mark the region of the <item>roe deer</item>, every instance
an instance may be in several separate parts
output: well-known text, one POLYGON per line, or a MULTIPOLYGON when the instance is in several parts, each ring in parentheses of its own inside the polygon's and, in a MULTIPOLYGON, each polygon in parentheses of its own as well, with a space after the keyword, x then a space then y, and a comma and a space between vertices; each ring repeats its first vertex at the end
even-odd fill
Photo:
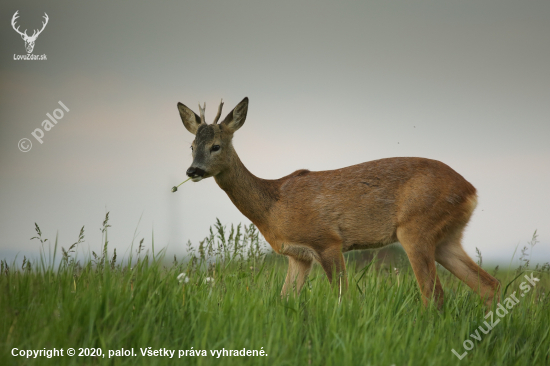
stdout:
POLYGON ((199 105, 200 117, 182 103, 177 104, 184 127, 196 137, 191 145, 193 161, 186 173, 195 182, 212 176, 240 211, 254 223, 275 251, 288 257, 289 265, 281 296, 286 296, 291 291, 300 292, 314 260, 321 264, 330 282, 334 273, 345 274, 344 252, 356 249, 377 248, 399 241, 405 250, 417 279, 425 307, 432 298, 439 309, 443 303, 443 291, 437 275, 435 260, 476 291, 490 306, 499 288, 499 282, 476 264, 461 247, 462 233, 476 205, 476 189, 460 175, 444 163, 424 158, 404 157, 381 159, 330 171, 318 171, 300 170, 276 180, 261 179, 250 173, 240 160, 232 144, 233 135, 245 122, 249 98, 245 98, 218 124, 224 102, 221 102, 214 122, 210 125, 205 122, 205 107, 199 105))

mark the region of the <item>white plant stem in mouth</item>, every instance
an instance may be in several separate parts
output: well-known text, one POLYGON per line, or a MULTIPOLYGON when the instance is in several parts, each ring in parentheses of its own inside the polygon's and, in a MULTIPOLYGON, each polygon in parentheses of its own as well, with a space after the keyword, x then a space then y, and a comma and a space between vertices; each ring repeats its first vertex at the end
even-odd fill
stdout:
POLYGON ((191 179, 191 177, 189 177, 189 178, 181 183, 177 186, 175 186, 172 188, 172 192, 176 192, 178 187, 180 186, 191 179))

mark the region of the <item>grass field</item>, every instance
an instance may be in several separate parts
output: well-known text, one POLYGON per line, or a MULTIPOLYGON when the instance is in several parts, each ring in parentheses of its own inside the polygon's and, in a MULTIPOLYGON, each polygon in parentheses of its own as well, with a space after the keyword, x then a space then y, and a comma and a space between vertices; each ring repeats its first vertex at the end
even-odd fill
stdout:
POLYGON ((364 262, 353 256, 347 257, 349 290, 340 296, 336 287, 331 287, 319 266, 315 267, 300 296, 286 301, 278 296, 286 274, 286 258, 270 254, 264 249, 254 226, 225 229, 218 222, 207 238, 196 247, 189 246, 189 255, 185 260, 165 257, 163 251, 155 252, 153 243, 148 249, 136 240, 131 257, 120 260, 108 249, 108 215, 103 224, 103 252, 75 259, 75 250, 84 241, 84 230, 70 249, 59 248, 56 242, 45 241, 37 227, 37 243, 43 247, 42 259, 16 266, 2 261, 0 280, 0 365, 141 365, 172 364, 215 365, 550 365, 550 276, 548 266, 531 268, 523 252, 521 267, 496 272, 503 289, 510 283, 501 301, 506 310, 494 308, 492 324, 477 295, 442 268, 438 270, 445 290, 445 305, 442 311, 423 308, 415 279, 406 260, 364 262), (22 356, 31 350, 43 352, 37 358, 22 356), (64 354, 48 358, 47 352, 55 349, 64 354), (531 284, 524 275, 541 280, 531 284), (69 348, 74 348, 76 355, 68 356, 69 348))

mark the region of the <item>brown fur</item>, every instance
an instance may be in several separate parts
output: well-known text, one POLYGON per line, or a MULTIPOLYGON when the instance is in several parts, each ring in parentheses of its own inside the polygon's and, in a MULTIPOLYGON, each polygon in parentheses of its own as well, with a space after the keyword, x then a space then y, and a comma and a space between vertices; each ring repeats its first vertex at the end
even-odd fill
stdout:
POLYGON ((443 302, 443 291, 436 272, 435 260, 481 295, 489 306, 499 288, 499 282, 478 266, 463 250, 460 242, 463 231, 476 205, 476 190, 470 183, 448 166, 436 160, 408 157, 380 159, 336 170, 311 172, 307 170, 300 170, 277 180, 265 180, 252 175, 242 163, 232 145, 233 134, 244 122, 248 101, 246 97, 220 125, 194 125, 198 119, 179 105, 182 118, 188 130, 196 132, 192 166, 206 171, 204 178, 212 176, 239 210, 254 223, 275 251, 289 257, 289 268, 281 295, 287 295, 295 285, 295 294, 300 292, 314 261, 320 263, 331 283, 333 273, 346 273, 343 252, 358 249, 377 248, 399 241, 407 253, 420 288, 425 306, 433 298, 439 309, 443 302), (221 149, 218 153, 210 150, 213 145, 220 145, 221 149))

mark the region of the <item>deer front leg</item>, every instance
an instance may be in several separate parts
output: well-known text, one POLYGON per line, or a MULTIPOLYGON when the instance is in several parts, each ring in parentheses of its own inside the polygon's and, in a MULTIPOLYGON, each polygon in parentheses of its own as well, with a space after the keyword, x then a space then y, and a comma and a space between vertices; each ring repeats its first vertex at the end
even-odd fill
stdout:
POLYGON ((313 260, 310 258, 296 258, 288 255, 289 263, 286 279, 281 292, 281 297, 287 297, 294 287, 294 292, 297 296, 299 294, 311 269, 313 260))
POLYGON ((334 274, 336 276, 335 280, 341 292, 345 292, 348 287, 344 257, 342 252, 340 248, 335 246, 327 249, 321 253, 319 253, 320 260, 319 260, 322 267, 325 272, 330 283, 334 285, 333 276, 334 274))

